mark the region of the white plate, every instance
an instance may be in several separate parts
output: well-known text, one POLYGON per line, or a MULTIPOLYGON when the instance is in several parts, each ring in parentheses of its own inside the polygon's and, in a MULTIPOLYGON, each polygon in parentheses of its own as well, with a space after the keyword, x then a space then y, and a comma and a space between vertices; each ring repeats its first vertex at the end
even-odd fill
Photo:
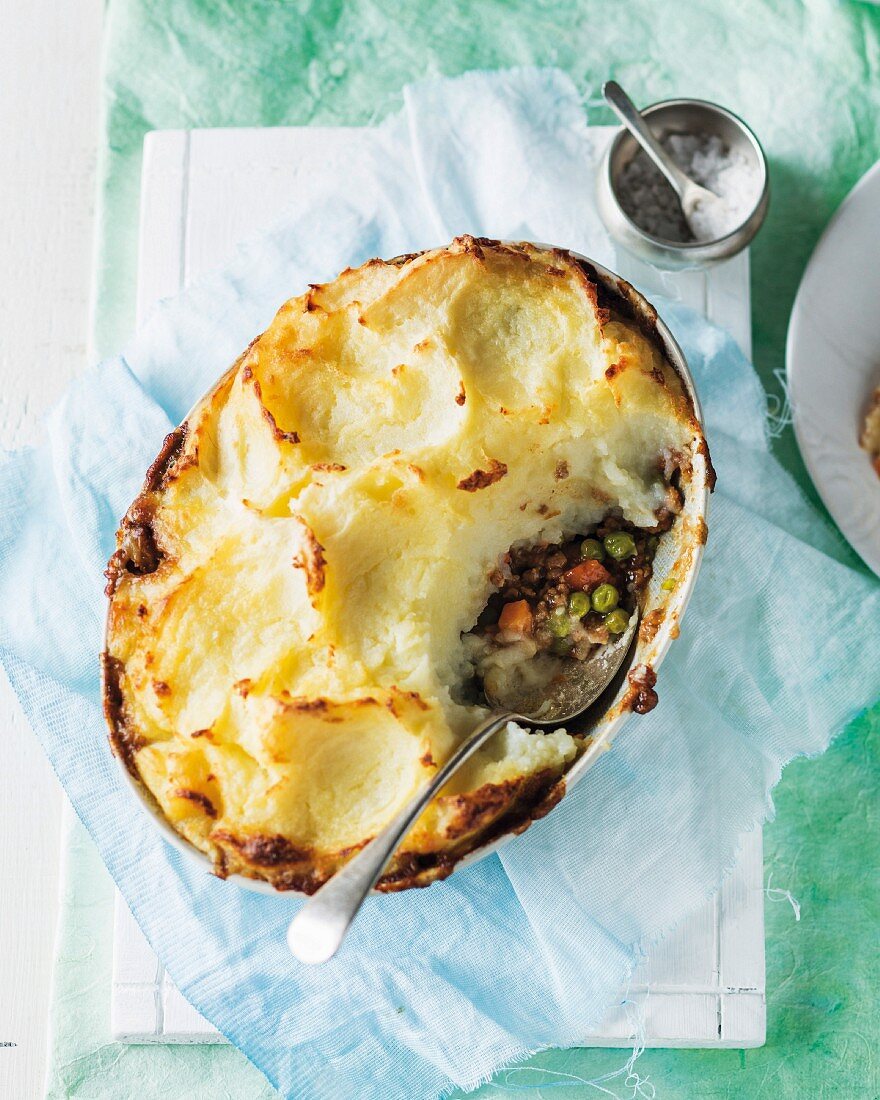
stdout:
POLYGON ((824 503, 848 541, 874 572, 880 575, 880 479, 872 469, 868 454, 859 447, 858 439, 871 393, 880 382, 880 161, 857 184, 829 223, 811 258, 798 291, 788 331, 786 354, 788 381, 796 437, 808 471, 824 503))

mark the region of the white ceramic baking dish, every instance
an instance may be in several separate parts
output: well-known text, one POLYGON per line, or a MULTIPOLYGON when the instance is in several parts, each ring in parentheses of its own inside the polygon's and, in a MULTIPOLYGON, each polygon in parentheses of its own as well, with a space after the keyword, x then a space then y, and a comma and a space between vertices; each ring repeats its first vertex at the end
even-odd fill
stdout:
MULTIPOLYGON (((686 503, 672 528, 661 537, 643 609, 643 622, 651 614, 651 630, 642 629, 633 651, 610 686, 582 717, 568 725, 569 731, 589 737, 587 747, 565 774, 566 793, 580 781, 633 715, 625 699, 630 686, 626 674, 634 666, 645 665, 657 671, 677 635, 698 574, 707 531, 706 520, 714 476, 702 431, 694 435, 681 486, 686 503)), ((608 298, 661 344, 666 357, 679 376, 691 402, 696 423, 702 424, 700 404, 685 357, 670 331, 647 300, 626 281, 596 262, 575 252, 570 254, 582 262, 608 298)), ((190 844, 172 828, 145 787, 129 771, 120 758, 120 771, 166 840, 188 858, 196 860, 205 871, 212 869, 208 857, 190 844)), ((511 830, 459 858, 456 868, 473 864, 509 841, 516 833, 511 830)), ((227 879, 246 889, 267 895, 280 893, 270 883, 234 874, 227 879)), ((218 383, 194 405, 187 417, 215 390, 218 383)), ((105 621, 104 649, 107 644, 107 625, 105 621)), ((662 681, 658 684, 662 707, 662 681)))

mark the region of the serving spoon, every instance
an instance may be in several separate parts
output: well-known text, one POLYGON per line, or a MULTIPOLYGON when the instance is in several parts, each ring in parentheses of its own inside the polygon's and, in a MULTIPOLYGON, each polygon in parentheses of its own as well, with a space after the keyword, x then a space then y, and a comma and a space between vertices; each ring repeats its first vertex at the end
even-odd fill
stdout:
POLYGON ((678 196, 685 219, 690 227, 692 218, 697 208, 707 211, 711 205, 723 205, 722 199, 710 190, 698 184, 683 172, 659 141, 628 95, 618 83, 614 80, 603 83, 604 98, 624 125, 668 181, 678 196))
POLYGON ((486 697, 494 712, 476 727, 426 785, 379 834, 307 900, 289 926, 287 940, 292 954, 302 963, 317 964, 329 961, 341 945, 364 900, 379 879, 385 867, 428 803, 462 765, 496 733, 512 721, 540 730, 556 729, 581 714, 598 699, 620 668, 631 647, 640 616, 637 609, 631 615, 626 630, 616 638, 604 645, 588 661, 566 660, 560 674, 544 689, 531 688, 503 698, 486 697))

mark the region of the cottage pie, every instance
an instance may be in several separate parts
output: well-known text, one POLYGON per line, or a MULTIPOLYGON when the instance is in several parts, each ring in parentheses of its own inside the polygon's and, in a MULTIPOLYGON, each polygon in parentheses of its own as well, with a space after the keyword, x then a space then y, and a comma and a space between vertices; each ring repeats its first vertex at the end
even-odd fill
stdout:
MULTIPOLYGON (((209 857, 217 874, 265 879, 279 889, 315 890, 413 795, 481 716, 481 681, 528 660, 583 658, 619 631, 642 590, 659 537, 678 520, 690 457, 704 445, 692 407, 649 324, 603 288, 589 265, 562 251, 464 237, 431 252, 365 264, 290 301, 165 444, 121 525, 107 573, 110 604, 103 666, 105 710, 115 751, 176 831, 209 857)), ((536 735, 511 725, 472 760, 426 811, 380 882, 384 890, 424 884, 446 875, 462 855, 495 835, 524 827, 556 803, 583 742, 567 731, 536 735)), ((646 711, 657 699, 644 677, 632 708, 646 711)))

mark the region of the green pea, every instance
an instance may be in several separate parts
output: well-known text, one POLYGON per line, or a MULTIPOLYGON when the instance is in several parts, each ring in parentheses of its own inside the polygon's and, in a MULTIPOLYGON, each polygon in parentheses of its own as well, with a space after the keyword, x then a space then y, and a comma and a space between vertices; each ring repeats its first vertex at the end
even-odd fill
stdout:
POLYGON ((608 554, 615 560, 619 561, 634 556, 636 552, 636 548, 634 540, 632 536, 626 532, 615 532, 604 537, 604 547, 608 554))
POLYGON ((590 599, 583 591, 577 591, 570 595, 568 603, 568 610, 571 615, 581 618, 589 612, 591 604, 590 599))
POLYGON ((547 621, 549 631, 557 638, 566 638, 570 633, 572 624, 565 607, 557 607, 553 611, 547 621))
POLYGON ((605 550, 599 540, 594 538, 585 538, 581 544, 580 551, 580 556, 581 560, 593 560, 602 561, 605 557, 605 550))
POLYGON ((555 637, 551 644, 551 651, 554 655, 562 657, 568 656, 571 652, 574 644, 570 638, 562 637, 555 637))
POLYGON ((603 614, 609 612, 616 608, 619 602, 619 593, 616 587, 608 583, 604 583, 596 587, 593 592, 591 598, 591 604, 593 609, 598 612, 603 614))
POLYGON ((624 633, 628 626, 630 616, 622 608, 617 608, 605 616, 604 623, 611 634, 618 635, 624 633))

